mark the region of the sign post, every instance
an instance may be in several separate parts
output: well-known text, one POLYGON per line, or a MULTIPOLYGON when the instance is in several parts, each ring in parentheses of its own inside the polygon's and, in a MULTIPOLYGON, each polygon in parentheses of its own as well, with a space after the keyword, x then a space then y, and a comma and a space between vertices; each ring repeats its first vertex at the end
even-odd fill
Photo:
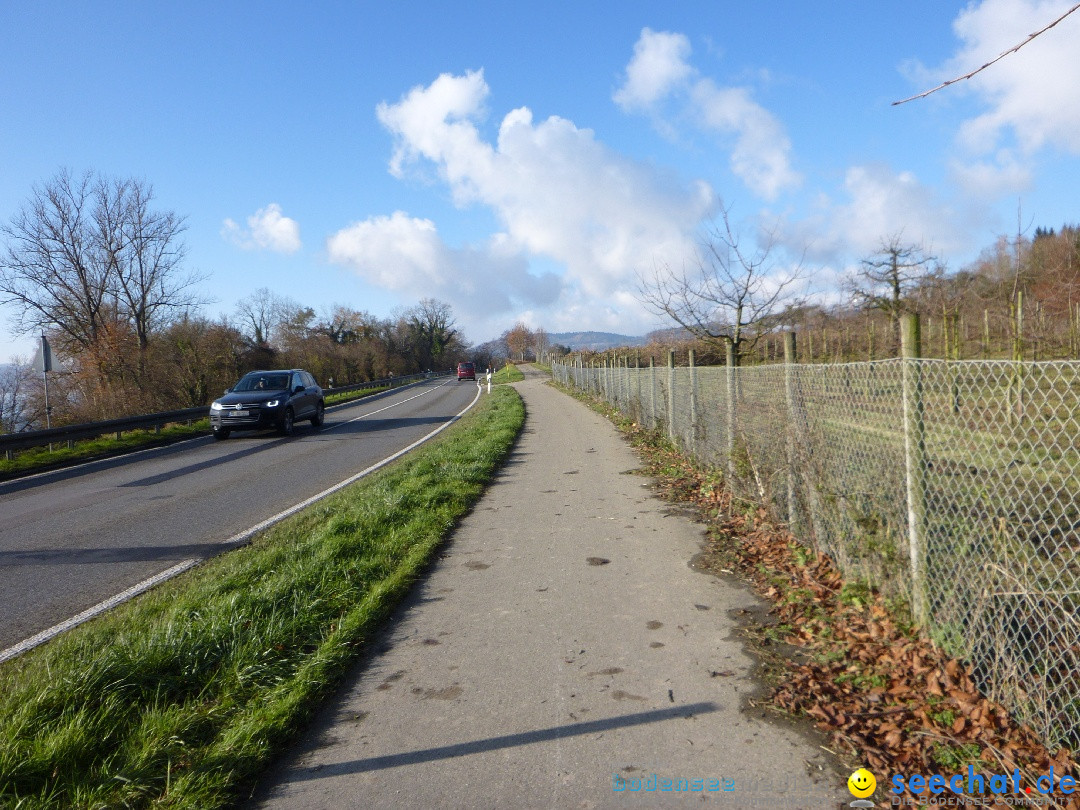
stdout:
POLYGON ((34 365, 35 369, 42 372, 44 384, 45 406, 47 424, 47 428, 51 428, 51 408, 49 404, 48 387, 48 380, 47 373, 53 370, 52 356, 51 349, 46 337, 43 333, 40 338, 40 342, 34 365))

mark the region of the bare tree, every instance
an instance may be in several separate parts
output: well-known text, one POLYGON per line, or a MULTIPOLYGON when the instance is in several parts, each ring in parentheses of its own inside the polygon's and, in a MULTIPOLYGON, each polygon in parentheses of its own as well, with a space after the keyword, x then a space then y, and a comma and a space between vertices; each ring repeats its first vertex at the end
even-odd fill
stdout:
POLYGON ((853 302, 864 309, 874 309, 884 312, 890 319, 894 354, 898 354, 900 347, 900 322, 902 314, 914 310, 910 298, 910 289, 932 272, 941 268, 936 258, 926 253, 921 246, 903 243, 900 233, 881 239, 878 251, 870 257, 861 260, 861 268, 855 276, 848 281, 853 302))
POLYGON ((732 344, 736 361, 752 350, 760 336, 769 329, 776 317, 793 298, 793 285, 801 278, 801 259, 792 267, 784 267, 774 256, 777 241, 773 233, 765 233, 761 241, 751 250, 743 247, 739 236, 733 229, 727 208, 723 208, 719 225, 712 229, 705 240, 696 266, 690 271, 676 272, 666 265, 655 267, 651 277, 639 277, 638 297, 649 310, 671 320, 698 339, 714 344, 732 344))
POLYGON ((15 330, 23 334, 49 331, 60 338, 61 349, 73 353, 89 351, 103 369, 105 355, 115 353, 126 335, 134 335, 142 358, 152 332, 198 302, 191 290, 201 277, 184 272, 183 220, 172 212, 152 210, 153 190, 140 180, 114 180, 87 172, 78 178, 63 169, 50 182, 38 187, 9 224, 0 228, 5 243, 0 256, 0 302, 15 306, 15 330))
POLYGON ((548 351, 549 343, 547 332, 543 327, 538 327, 533 334, 533 348, 535 356, 538 361, 542 361, 544 354, 548 351))
POLYGON ((269 348, 276 331, 284 319, 299 306, 296 302, 272 292, 269 288, 264 287, 256 290, 250 295, 237 302, 235 312, 242 332, 255 348, 269 348))
POLYGON ((136 334, 140 351, 145 352, 152 332, 202 302, 193 293, 193 288, 205 278, 182 268, 187 251, 181 237, 185 229, 184 220, 171 211, 158 211, 150 208, 154 198, 152 186, 140 180, 102 180, 97 184, 97 229, 106 248, 105 255, 114 273, 119 307, 125 314, 136 334))
POLYGON ((37 415, 31 397, 32 388, 31 381, 33 371, 32 366, 21 357, 13 357, 8 365, 0 365, 0 433, 12 433, 26 429, 32 425, 37 415))
POLYGON ((15 313, 13 324, 16 332, 23 334, 41 333, 54 328, 60 332, 64 342, 77 351, 94 347, 108 320, 116 314, 109 300, 115 289, 113 269, 103 257, 100 235, 96 233, 93 212, 93 177, 89 172, 77 178, 64 169, 52 181, 34 189, 31 196, 10 223, 0 228, 5 243, 0 258, 0 303, 13 305, 15 313))

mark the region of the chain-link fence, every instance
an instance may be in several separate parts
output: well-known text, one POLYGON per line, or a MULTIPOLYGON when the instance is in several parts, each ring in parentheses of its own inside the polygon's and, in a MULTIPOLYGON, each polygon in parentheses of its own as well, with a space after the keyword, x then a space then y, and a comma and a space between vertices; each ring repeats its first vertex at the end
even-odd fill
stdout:
POLYGON ((1080 560, 1080 415, 1080 362, 944 361, 911 358, 837 365, 776 365, 741 368, 630 367, 626 360, 552 366, 557 381, 599 395, 647 427, 663 430, 686 451, 724 471, 734 495, 768 505, 800 537, 834 558, 847 577, 869 581, 887 596, 905 598, 917 619, 946 651, 969 662, 983 691, 1036 731, 1049 747, 1080 748, 1080 560))

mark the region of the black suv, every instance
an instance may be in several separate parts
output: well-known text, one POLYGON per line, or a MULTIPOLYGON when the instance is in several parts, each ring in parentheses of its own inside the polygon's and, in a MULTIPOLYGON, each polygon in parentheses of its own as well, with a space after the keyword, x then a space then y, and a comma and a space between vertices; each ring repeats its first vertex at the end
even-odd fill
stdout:
POLYGON ((294 423, 308 418, 316 429, 323 425, 325 404, 322 389, 308 372, 298 369, 289 370, 254 371, 241 378, 238 383, 210 405, 210 422, 215 439, 226 439, 232 430, 252 430, 275 428, 287 436, 293 434, 294 423))

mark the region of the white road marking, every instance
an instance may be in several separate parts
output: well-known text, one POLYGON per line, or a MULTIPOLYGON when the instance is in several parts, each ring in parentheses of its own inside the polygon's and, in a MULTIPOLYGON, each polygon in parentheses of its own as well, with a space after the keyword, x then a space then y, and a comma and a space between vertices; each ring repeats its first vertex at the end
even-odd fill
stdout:
MULTIPOLYGON (((74 616, 18 643, 0 652, 0 664, 16 657, 97 616, 198 565, 200 560, 190 559, 181 562, 74 616)), ((404 448, 331 487, 225 540, 221 545, 239 547, 246 544, 253 536, 394 461, 432 438, 458 420, 475 405, 482 393, 478 385, 475 397, 463 410, 431 432, 404 448)), ((420 394, 357 418, 364 418, 416 398, 438 388, 443 384, 420 394)))

